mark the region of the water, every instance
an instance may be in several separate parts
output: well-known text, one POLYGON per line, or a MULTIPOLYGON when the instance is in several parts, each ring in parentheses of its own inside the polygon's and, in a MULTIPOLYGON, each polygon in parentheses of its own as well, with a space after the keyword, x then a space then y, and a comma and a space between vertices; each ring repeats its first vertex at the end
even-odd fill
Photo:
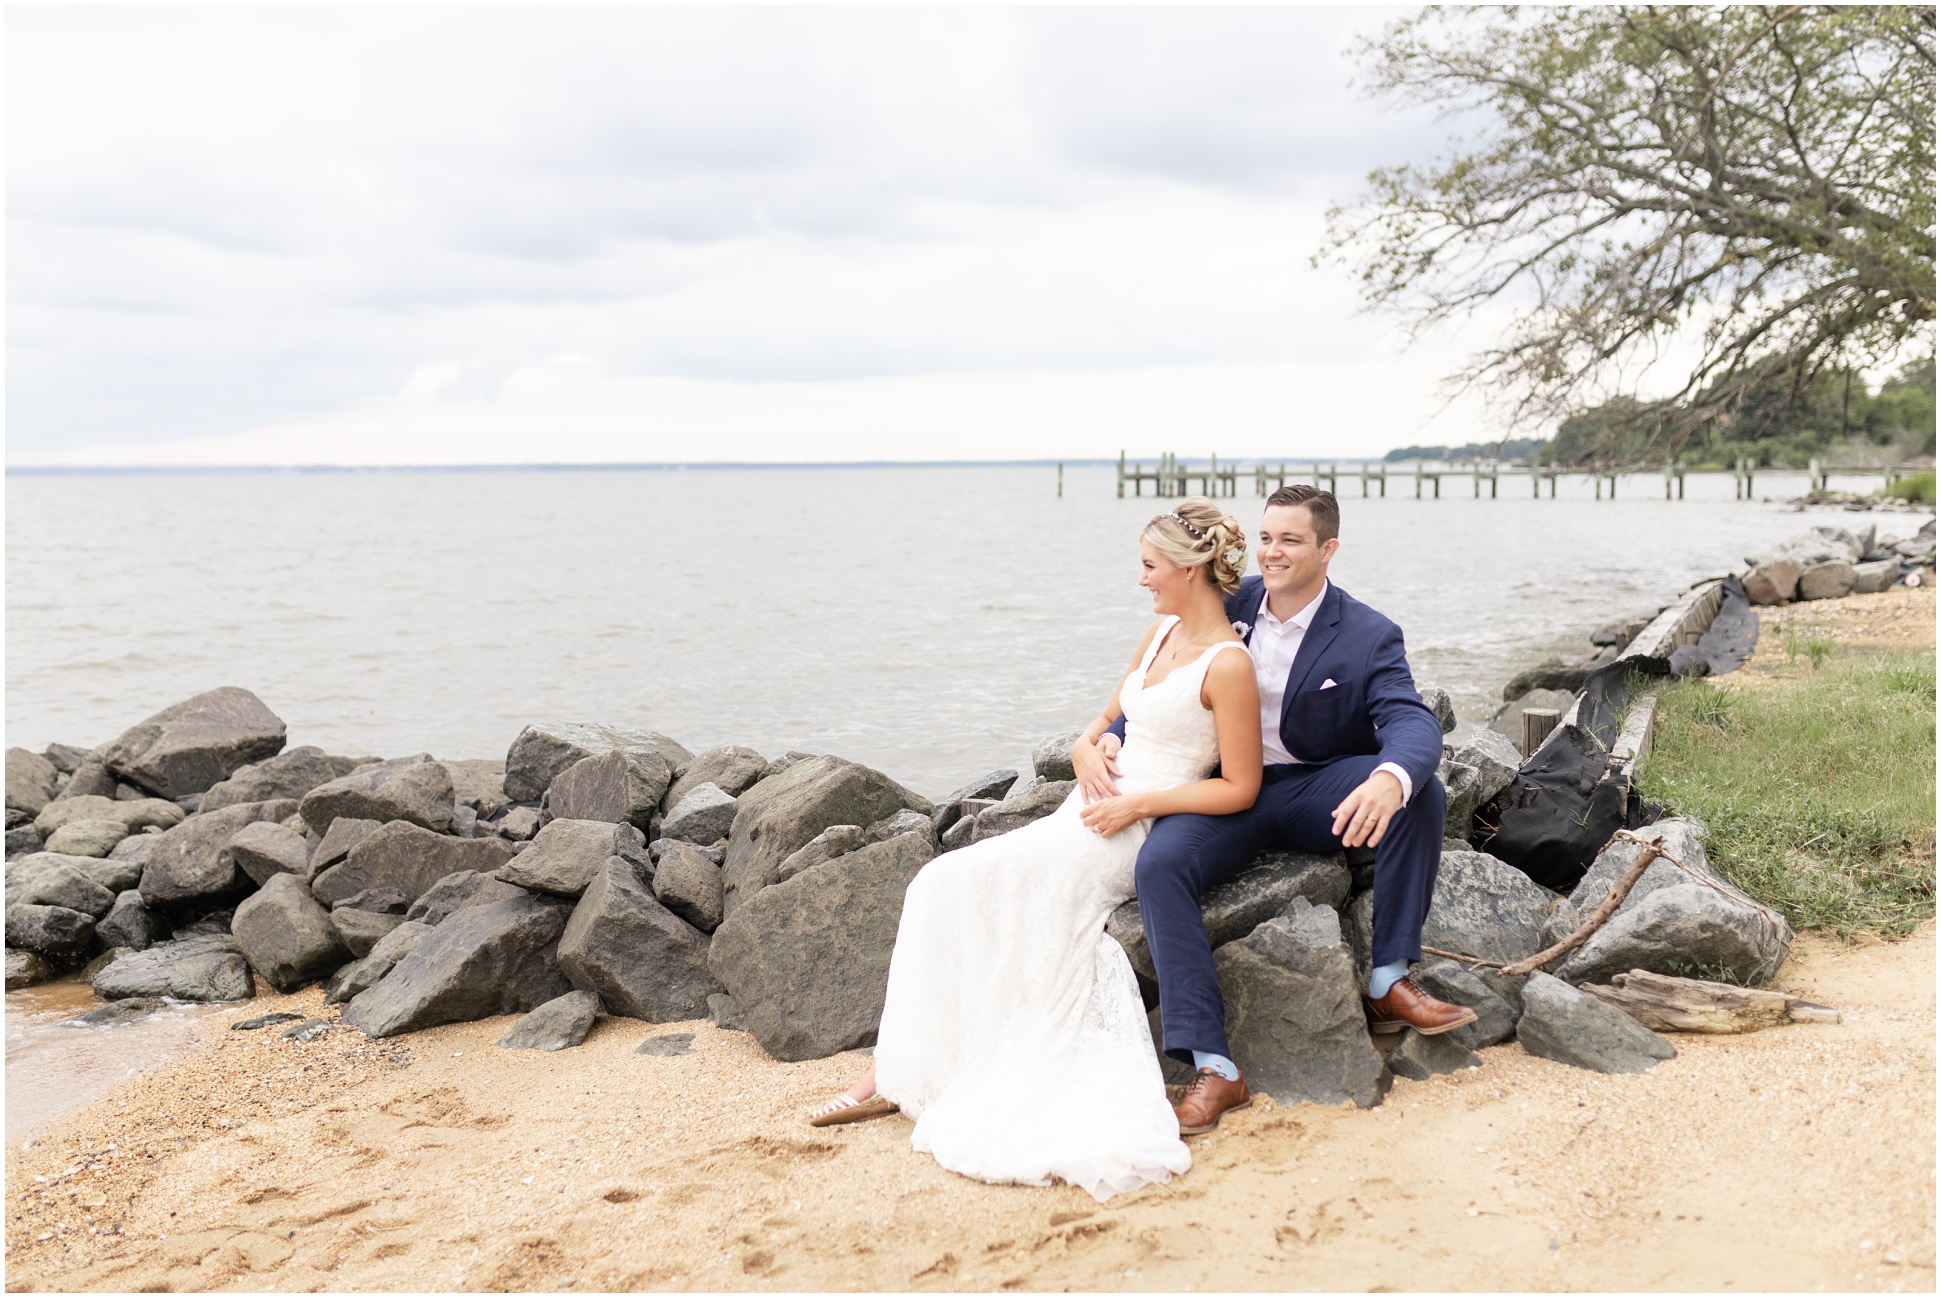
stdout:
MULTIPOLYGON (((251 687, 289 724, 290 741, 353 755, 501 756, 523 723, 546 718, 596 719, 660 729, 696 749, 723 743, 838 753, 878 767, 932 797, 994 766, 1026 762, 1032 742, 1096 716, 1151 615, 1137 581, 1136 534, 1160 503, 1115 497, 1110 468, 1069 468, 1061 500, 1050 467, 661 471, 589 471, 10 476, 7 481, 7 743, 98 745, 164 704, 221 684, 251 687)), ((1337 581, 1402 624, 1418 679, 1449 688, 1466 723, 1487 720, 1503 680, 1549 652, 1582 652, 1593 625, 1655 606, 1810 521, 1773 505, 1732 502, 1729 477, 1691 478, 1687 501, 1664 502, 1659 480, 1626 481, 1618 500, 1528 498, 1506 481, 1504 499, 1443 498, 1347 499, 1337 581)), ((1249 495, 1229 504, 1250 528, 1262 503, 1249 495)), ((1773 474, 1759 484, 1777 497, 1804 489, 1773 474)))

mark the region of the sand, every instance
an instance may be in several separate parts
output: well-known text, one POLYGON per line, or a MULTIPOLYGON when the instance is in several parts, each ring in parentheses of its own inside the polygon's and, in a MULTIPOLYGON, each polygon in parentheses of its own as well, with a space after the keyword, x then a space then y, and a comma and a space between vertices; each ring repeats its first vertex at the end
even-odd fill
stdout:
POLYGON ((1760 620, 1760 637, 1753 654, 1739 671, 1709 679, 1727 690, 1756 690, 1779 683, 1808 679, 1815 669, 1805 645, 1815 633, 1830 637, 1837 652, 1843 655, 1934 647, 1936 623, 1936 587, 1928 585, 1913 588, 1897 586, 1880 593, 1756 609, 1760 620), (1793 652, 1787 652, 1790 629, 1793 652))
POLYGON ((1840 1025, 1796 1025, 1742 1037, 1677 1037, 1679 1057, 1642 1076, 1603 1077, 1532 1057, 1513 1043, 1485 1050, 1483 1069, 1423 1083, 1401 1081, 1374 1111, 1258 1103, 1193 1144, 1196 1165, 1184 1178, 1100 1205, 1072 1188, 992 1187, 960 1179, 911 1151, 904 1118, 816 1132, 799 1115, 859 1067, 857 1055, 799 1064, 771 1062, 748 1037, 703 1024, 659 1025, 603 1018, 581 1048, 554 1054, 497 1049, 511 1018, 452 1026, 382 1043, 343 1027, 308 1045, 227 1025, 268 1009, 320 1010, 315 989, 210 1016, 193 1052, 124 1085, 8 1152, 7 1280, 11 1289, 1652 1289, 1932 1289, 1935 1281, 1935 931, 1932 922, 1904 941, 1851 944, 1806 934, 1778 983, 1843 1011, 1840 1025), (675 1031, 693 1033, 692 1053, 667 1058, 635 1054, 642 1040, 675 1031))

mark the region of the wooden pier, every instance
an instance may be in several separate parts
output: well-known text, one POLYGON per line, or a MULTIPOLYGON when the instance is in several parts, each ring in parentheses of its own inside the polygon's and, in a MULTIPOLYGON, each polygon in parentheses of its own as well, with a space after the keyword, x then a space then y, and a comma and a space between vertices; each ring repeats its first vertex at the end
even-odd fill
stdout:
MULTIPOLYGON (((1198 465, 1167 452, 1150 465, 1121 454, 1117 466, 1117 497, 1124 499, 1129 483, 1136 498, 1151 484, 1156 497, 1174 498, 1197 494, 1213 498, 1238 496, 1241 480, 1250 478, 1256 497, 1264 497, 1291 481, 1323 486, 1339 497, 1342 483, 1359 484, 1361 497, 1386 497, 1391 478, 1404 488, 1412 484, 1414 497, 1439 499, 1444 479, 1470 482, 1473 498, 1482 498, 1485 483, 1490 498, 1497 498, 1502 483, 1529 479, 1532 496, 1556 498, 1559 478, 1590 478, 1594 499, 1616 499, 1620 477, 1661 476, 1666 500, 1684 500, 1687 467, 1673 464, 1633 465, 1573 469, 1548 466, 1477 463, 1456 467, 1423 461, 1387 462, 1260 462, 1247 469, 1213 454, 1198 465)), ((1813 489, 1824 490, 1830 474, 1883 475, 1888 486, 1902 475, 1899 465, 1829 466, 1814 458, 1806 471, 1813 489)), ((1732 469, 1735 499, 1754 500, 1754 473, 1796 473, 1800 470, 1758 466, 1750 459, 1740 459, 1732 469)))

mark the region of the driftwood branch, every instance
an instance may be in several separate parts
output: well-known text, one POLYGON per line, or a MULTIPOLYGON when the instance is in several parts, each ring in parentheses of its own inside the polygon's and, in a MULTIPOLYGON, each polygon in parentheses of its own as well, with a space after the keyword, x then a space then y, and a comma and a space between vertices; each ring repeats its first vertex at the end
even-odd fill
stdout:
POLYGON ((1651 1030, 1723 1034, 1745 1033, 1792 1022, 1839 1023, 1839 1011, 1776 991, 1661 975, 1642 970, 1615 975, 1609 985, 1585 984, 1578 989, 1622 1011, 1651 1030))

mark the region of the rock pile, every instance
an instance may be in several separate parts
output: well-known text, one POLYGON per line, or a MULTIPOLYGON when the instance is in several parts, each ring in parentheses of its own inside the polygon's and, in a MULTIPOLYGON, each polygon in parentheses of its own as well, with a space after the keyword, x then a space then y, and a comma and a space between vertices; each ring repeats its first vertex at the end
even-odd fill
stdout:
POLYGON ((1903 539, 1890 535, 1879 535, 1871 522, 1856 531, 1823 523, 1790 538, 1769 551, 1745 558, 1748 566, 1742 578, 1749 599, 1755 604, 1774 605, 1795 601, 1835 598, 1855 593, 1875 593, 1906 579, 1932 582, 1935 559, 1934 520, 1929 520, 1914 537, 1903 539))

